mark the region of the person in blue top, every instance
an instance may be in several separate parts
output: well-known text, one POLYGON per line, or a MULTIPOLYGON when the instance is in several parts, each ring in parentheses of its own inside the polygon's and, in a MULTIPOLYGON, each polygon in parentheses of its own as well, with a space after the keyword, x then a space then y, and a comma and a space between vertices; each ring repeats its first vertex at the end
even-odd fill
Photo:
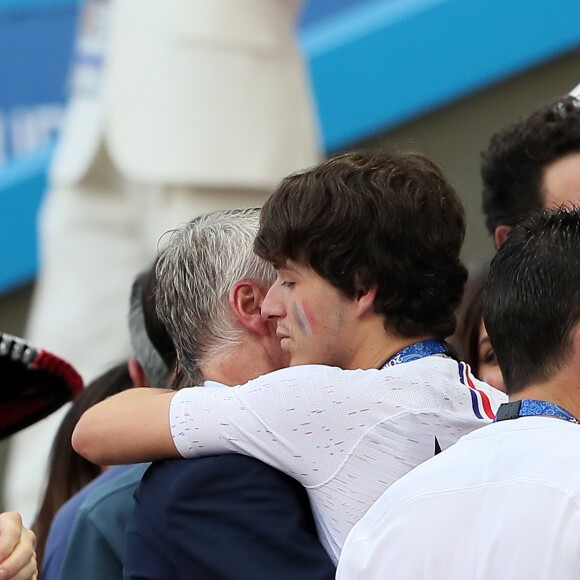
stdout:
MULTIPOLYGON (((45 548, 42 552, 42 563, 41 572, 43 580, 74 579, 82 577, 86 579, 122 578, 125 531, 133 506, 133 493, 148 463, 137 466, 116 466, 107 470, 83 488, 61 507, 50 524, 45 548)), ((128 324, 134 357, 119 365, 100 379, 102 396, 131 386, 142 387, 151 384, 167 384, 175 359, 175 350, 165 328, 156 316, 154 298, 155 280, 154 265, 137 276, 132 286, 129 304, 128 324)))

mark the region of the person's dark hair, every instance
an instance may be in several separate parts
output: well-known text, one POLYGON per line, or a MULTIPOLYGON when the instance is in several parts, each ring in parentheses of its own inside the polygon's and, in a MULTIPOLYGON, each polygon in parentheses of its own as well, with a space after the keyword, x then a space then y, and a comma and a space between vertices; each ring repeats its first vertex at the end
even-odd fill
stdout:
POLYGON ((526 118, 509 126, 492 137, 487 150, 482 153, 483 209, 488 230, 493 235, 497 227, 502 225, 514 226, 525 213, 540 210, 543 206, 543 173, 546 166, 568 154, 580 151, 580 102, 572 97, 567 97, 544 106, 526 118))
POLYGON ((128 324, 133 354, 141 366, 150 386, 161 387, 167 386, 177 358, 175 348, 166 328, 157 315, 156 304, 157 279, 155 271, 157 260, 151 266, 136 277, 132 287, 128 319, 128 324))
POLYGON ((448 341, 456 348, 460 360, 469 364, 475 377, 479 377, 479 348, 480 326, 483 315, 483 303, 484 293, 487 283, 489 264, 485 264, 477 269, 469 278, 465 286, 463 298, 457 312, 457 325, 455 333, 448 341))
POLYGON ((289 260, 305 263, 349 298, 354 298, 361 285, 366 288, 377 287, 375 311, 384 315, 386 328, 401 336, 408 337, 429 334, 443 339, 455 330, 455 308, 460 301, 467 273, 459 257, 465 233, 464 211, 460 199, 438 165, 419 153, 376 153, 357 151, 332 157, 323 164, 285 178, 263 207, 254 248, 257 255, 279 267, 289 260))
POLYGON ((506 240, 491 263, 484 304, 484 321, 503 376, 507 392, 513 395, 528 385, 546 380, 568 360, 572 346, 572 335, 580 319, 580 205, 572 209, 563 207, 555 210, 545 210, 529 215, 519 224, 512 228, 506 240))
POLYGON ((101 473, 101 467, 87 460, 75 452, 71 444, 71 438, 75 427, 82 414, 89 408, 108 397, 132 387, 132 382, 128 370, 127 362, 123 362, 101 375, 85 388, 75 400, 61 423, 53 442, 50 455, 46 488, 39 510, 32 527, 36 535, 36 543, 37 561, 40 568, 51 523, 56 513, 64 503, 101 473))

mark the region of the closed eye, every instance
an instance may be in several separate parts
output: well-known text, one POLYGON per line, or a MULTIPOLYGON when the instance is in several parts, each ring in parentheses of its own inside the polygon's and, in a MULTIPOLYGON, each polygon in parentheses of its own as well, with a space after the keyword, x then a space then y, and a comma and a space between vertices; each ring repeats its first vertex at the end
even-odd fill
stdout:
POLYGON ((488 349, 490 350, 485 351, 480 358, 485 364, 489 364, 498 365, 494 350, 492 349, 488 349))

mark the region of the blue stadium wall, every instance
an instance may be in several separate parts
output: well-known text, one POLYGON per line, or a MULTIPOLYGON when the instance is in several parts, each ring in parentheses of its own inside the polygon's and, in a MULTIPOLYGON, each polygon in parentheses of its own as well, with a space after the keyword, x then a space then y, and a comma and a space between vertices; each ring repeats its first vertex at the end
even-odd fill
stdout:
MULTIPOLYGON (((309 63, 325 148, 329 152, 340 149, 511 76, 580 47, 580 2, 576 0, 485 0, 307 0, 301 21, 300 39, 309 63)), ((0 293, 33 279, 37 268, 36 221, 39 205, 46 187, 46 170, 64 101, 67 75, 79 0, 0 0, 0 293)))

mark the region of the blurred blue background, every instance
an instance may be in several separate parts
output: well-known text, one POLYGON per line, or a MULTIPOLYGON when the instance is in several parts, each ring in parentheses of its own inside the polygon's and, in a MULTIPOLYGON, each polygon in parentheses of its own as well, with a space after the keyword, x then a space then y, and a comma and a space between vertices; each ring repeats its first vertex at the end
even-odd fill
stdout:
MULTIPOLYGON (((311 75, 325 150, 329 153, 363 141, 480 90, 580 47, 580 1, 560 0, 550 3, 538 0, 323 0, 309 0, 304 7, 299 33, 311 75)), ((46 183, 46 171, 64 107, 68 66, 74 37, 78 2, 71 0, 0 0, 0 248, 0 293, 33 279, 37 266, 35 222, 46 183)))

